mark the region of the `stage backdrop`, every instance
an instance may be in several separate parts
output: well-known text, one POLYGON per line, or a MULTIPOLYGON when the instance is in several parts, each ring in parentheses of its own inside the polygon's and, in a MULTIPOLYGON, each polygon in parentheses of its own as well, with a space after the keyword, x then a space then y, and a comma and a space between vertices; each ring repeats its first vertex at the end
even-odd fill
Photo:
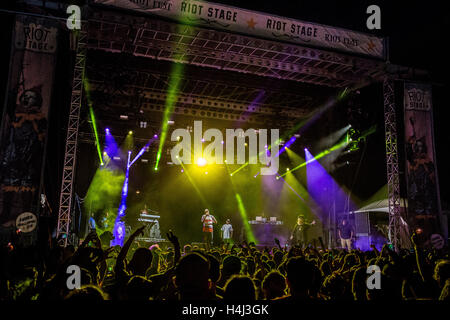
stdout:
MULTIPOLYGON (((43 160, 47 131, 48 114, 51 100, 57 44, 57 28, 47 19, 21 15, 17 15, 14 30, 6 101, 4 106, 3 121, 1 126, 0 155, 1 166, 0 171, 0 225, 4 232, 15 231, 17 217, 24 212, 29 212, 38 219, 39 195, 41 181, 43 160)), ((28 228, 24 228, 23 245, 30 245, 35 241, 37 228, 32 231, 28 228)))
POLYGON ((406 163, 407 192, 408 204, 408 223, 411 231, 420 229, 424 232, 419 235, 422 244, 426 244, 431 238, 431 234, 445 234, 441 221, 441 213, 439 197, 439 190, 435 158, 433 128, 432 90, 430 85, 411 83, 404 83, 404 109, 405 131, 406 163))

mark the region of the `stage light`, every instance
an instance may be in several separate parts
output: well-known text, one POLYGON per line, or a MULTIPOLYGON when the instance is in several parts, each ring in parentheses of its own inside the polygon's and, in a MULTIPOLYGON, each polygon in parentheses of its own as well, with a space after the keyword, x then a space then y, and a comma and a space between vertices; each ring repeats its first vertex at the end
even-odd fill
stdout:
POLYGON ((222 139, 221 144, 224 144, 224 141, 222 139))
POLYGON ((420 234, 424 231, 420 228, 418 228, 415 230, 416 234, 420 234))
POLYGON ((108 128, 105 129, 106 134, 109 134, 110 133, 110 129, 108 128))
POLYGON ((148 163, 148 159, 141 159, 141 162, 146 163, 148 163))
POLYGON ((201 141, 203 144, 205 141, 205 139, 202 138, 201 141))
POLYGON ((136 194, 140 194, 140 191, 138 190, 137 189, 136 194))
MULTIPOLYGON (((100 148, 100 143, 98 135, 96 121, 93 109, 91 103, 89 103, 89 113, 92 126, 96 141, 96 145, 98 156, 99 156, 100 164, 103 164, 103 161, 100 148)), ((89 98, 88 96, 88 100, 89 102, 89 98)), ((87 83, 84 84, 87 85, 87 83)))
POLYGON ((127 133, 131 135, 132 133, 133 135, 133 130, 132 132, 131 130, 127 133))
POLYGON ((181 173, 185 172, 183 171, 185 170, 181 169, 181 173))
POLYGON ((294 134, 295 139, 296 138, 299 138, 300 136, 300 134, 294 134))
POLYGON ((205 159, 203 158, 198 158, 197 163, 198 166, 205 166, 207 163, 205 159))
POLYGON ((155 133, 154 138, 157 139, 158 137, 157 133, 156 135, 155 133))
POLYGON ((176 140, 177 138, 177 141, 180 141, 180 136, 177 136, 176 140))
POLYGON ((121 158, 117 156, 114 156, 113 159, 114 160, 118 161, 122 159, 121 158))
POLYGON ((232 172, 230 175, 231 176, 233 176, 232 172))
POLYGON ((124 120, 128 120, 128 116, 126 115, 120 115, 120 119, 124 120))
POLYGON ((205 172, 205 174, 208 174, 208 172, 205 172))
POLYGON ((289 171, 289 168, 286 168, 286 171, 289 171))
POLYGON ((175 122, 171 120, 170 120, 166 123, 169 125, 173 125, 175 122))
POLYGON ((154 171, 158 171, 158 168, 156 167, 155 166, 154 171))
POLYGON ((107 156, 107 152, 105 150, 103 153, 104 156, 107 156))
POLYGON ((248 145, 248 143, 243 144, 247 147, 248 145))

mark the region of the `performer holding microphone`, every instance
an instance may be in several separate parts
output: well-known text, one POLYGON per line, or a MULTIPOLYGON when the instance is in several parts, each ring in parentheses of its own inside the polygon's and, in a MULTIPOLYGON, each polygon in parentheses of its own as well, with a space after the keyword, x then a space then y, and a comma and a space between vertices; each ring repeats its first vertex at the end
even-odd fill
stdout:
POLYGON ((217 223, 217 221, 214 216, 210 214, 208 209, 205 209, 205 214, 202 216, 201 221, 203 224, 203 230, 202 228, 203 234, 203 240, 206 244, 206 248, 208 252, 210 249, 210 245, 212 244, 213 236, 213 224, 217 223))

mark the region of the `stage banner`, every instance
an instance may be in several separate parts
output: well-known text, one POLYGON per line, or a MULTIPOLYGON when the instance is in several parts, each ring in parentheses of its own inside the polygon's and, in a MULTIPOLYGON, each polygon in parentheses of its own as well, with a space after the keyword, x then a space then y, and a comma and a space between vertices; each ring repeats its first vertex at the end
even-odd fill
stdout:
POLYGON ((225 5, 202 1, 192 0, 92 0, 92 2, 168 18, 181 23, 213 28, 226 31, 246 34, 252 36, 257 36, 269 39, 322 48, 332 49, 384 59, 385 51, 383 38, 378 37, 358 32, 311 23, 243 9, 225 5))
POLYGON ((57 43, 57 29, 55 23, 46 19, 21 15, 17 15, 13 32, 11 57, 7 93, 1 127, 0 146, 0 224, 3 234, 20 229, 26 246, 31 244, 35 241, 37 228, 32 227, 39 215, 39 208, 41 177, 47 131, 48 116, 52 92, 57 43))
POLYGON ((439 197, 439 190, 435 157, 433 129, 432 90, 431 85, 404 82, 404 110, 405 132, 406 162, 407 195, 408 203, 408 223, 411 231, 418 231, 422 244, 430 243, 433 234, 443 234, 444 230, 441 227, 441 213, 439 197))

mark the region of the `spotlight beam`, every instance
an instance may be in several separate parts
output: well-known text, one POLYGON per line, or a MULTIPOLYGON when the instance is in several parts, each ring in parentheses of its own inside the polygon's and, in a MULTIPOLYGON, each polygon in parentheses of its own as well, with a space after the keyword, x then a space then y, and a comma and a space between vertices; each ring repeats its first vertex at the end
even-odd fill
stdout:
POLYGON ((118 245, 123 246, 125 235, 125 223, 121 220, 125 215, 126 206, 126 202, 128 194, 129 175, 131 151, 128 152, 128 158, 125 179, 122 189, 121 199, 121 203, 119 207, 117 216, 115 222, 113 232, 114 238, 113 242, 113 246, 118 245))
MULTIPOLYGON (((294 168, 289 170, 289 172, 293 172, 294 171, 299 169, 314 161, 318 160, 326 156, 332 152, 344 147, 348 145, 349 142, 344 137, 343 141, 337 144, 329 149, 325 150, 319 154, 315 157, 307 161, 302 163, 294 168)), ((279 178, 285 176, 288 172, 281 174, 280 176, 279 174, 279 178)))
POLYGON ((161 159, 162 152, 167 136, 170 117, 172 115, 175 105, 177 99, 182 70, 183 70, 183 65, 180 63, 174 63, 172 69, 166 102, 165 103, 165 108, 163 116, 160 141, 158 149, 155 167, 155 170, 157 170, 161 159))
POLYGON ((146 149, 147 148, 148 148, 155 139, 154 137, 152 138, 151 138, 145 146, 141 149, 137 155, 132 161, 130 164, 131 167, 134 163, 135 162, 142 156, 146 149))
POLYGON ((183 171, 187 176, 190 182, 194 188, 200 198, 204 207, 210 207, 200 190, 186 168, 181 160, 180 159, 180 163, 183 169, 183 171))

